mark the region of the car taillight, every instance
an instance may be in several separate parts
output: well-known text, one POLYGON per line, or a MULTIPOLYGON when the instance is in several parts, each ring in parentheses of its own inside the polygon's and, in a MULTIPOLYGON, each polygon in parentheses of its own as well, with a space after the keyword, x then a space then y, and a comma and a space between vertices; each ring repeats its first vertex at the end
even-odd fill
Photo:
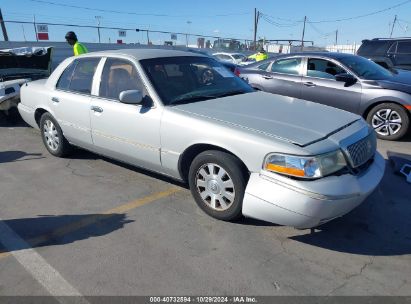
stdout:
POLYGON ((241 73, 239 68, 236 67, 234 70, 234 74, 237 76, 240 76, 241 73))

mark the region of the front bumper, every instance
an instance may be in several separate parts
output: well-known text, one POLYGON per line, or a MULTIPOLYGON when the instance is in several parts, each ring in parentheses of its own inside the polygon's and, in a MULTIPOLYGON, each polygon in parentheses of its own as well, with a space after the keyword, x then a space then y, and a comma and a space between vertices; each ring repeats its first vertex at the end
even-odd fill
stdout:
POLYGON ((377 151, 374 161, 366 171, 356 176, 348 174, 340 176, 332 176, 312 181, 299 181, 288 179, 283 177, 277 178, 275 174, 255 173, 251 174, 244 197, 242 211, 244 216, 258 219, 282 225, 291 226, 302 229, 315 227, 347 213, 359 205, 371 194, 381 181, 385 170, 385 160, 377 151))

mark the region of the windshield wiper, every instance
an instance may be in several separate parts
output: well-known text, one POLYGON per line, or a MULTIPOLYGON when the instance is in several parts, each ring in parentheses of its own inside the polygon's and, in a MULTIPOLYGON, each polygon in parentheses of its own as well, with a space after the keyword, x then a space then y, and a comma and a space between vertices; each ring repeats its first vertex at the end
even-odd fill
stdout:
POLYGON ((221 94, 215 95, 213 96, 216 98, 226 97, 231 96, 242 94, 247 93, 242 90, 236 90, 238 91, 225 92, 221 94))
POLYGON ((186 103, 200 101, 204 101, 204 100, 220 98, 225 97, 247 93, 241 90, 236 90, 238 91, 224 92, 220 94, 208 95, 184 96, 181 98, 177 98, 173 100, 169 103, 169 105, 173 105, 186 103))
POLYGON ((188 97, 180 98, 175 99, 170 102, 169 105, 174 105, 188 103, 192 102, 203 101, 209 99, 216 98, 215 96, 207 95, 200 95, 198 96, 192 96, 188 97))

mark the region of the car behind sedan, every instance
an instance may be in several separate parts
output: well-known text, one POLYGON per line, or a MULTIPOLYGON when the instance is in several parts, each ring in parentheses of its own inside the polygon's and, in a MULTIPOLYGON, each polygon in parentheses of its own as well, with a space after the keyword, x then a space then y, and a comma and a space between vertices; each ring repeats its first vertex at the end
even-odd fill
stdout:
POLYGON ((314 227, 345 214, 360 204, 377 187, 384 173, 384 160, 376 150, 376 134, 362 118, 354 114, 302 100, 255 91, 214 59, 189 52, 146 49, 110 51, 89 54, 67 59, 53 72, 49 79, 29 83, 22 87, 22 101, 19 105, 19 111, 26 122, 41 131, 43 143, 52 155, 62 157, 69 155, 73 145, 137 166, 187 182, 198 206, 208 214, 218 219, 231 221, 246 216, 280 224, 303 228, 314 227), (204 78, 204 71, 212 72, 212 77, 204 78))
POLYGON ((403 137, 410 129, 411 93, 411 72, 389 71, 371 61, 359 56, 339 53, 299 53, 295 54, 284 55, 248 66, 239 70, 240 76, 256 89, 268 92, 312 101, 338 108, 358 114, 365 118, 370 125, 374 128, 379 138, 389 140, 397 140, 403 137))

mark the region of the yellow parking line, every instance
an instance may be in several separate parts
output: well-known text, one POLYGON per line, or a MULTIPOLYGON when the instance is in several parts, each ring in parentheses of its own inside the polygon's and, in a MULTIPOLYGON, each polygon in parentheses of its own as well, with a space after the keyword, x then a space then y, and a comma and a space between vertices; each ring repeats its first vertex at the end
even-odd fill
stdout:
MULTIPOLYGON (((181 191, 181 188, 172 187, 164 191, 155 193, 128 203, 119 206, 109 210, 97 215, 92 215, 75 222, 73 222, 58 228, 44 235, 32 238, 27 241, 33 248, 39 245, 47 242, 54 239, 57 239, 86 227, 94 224, 102 220, 107 219, 116 214, 124 213, 126 212, 171 195, 174 193, 181 191)), ((9 252, 0 252, 0 259, 10 256, 12 254, 9 252)))

